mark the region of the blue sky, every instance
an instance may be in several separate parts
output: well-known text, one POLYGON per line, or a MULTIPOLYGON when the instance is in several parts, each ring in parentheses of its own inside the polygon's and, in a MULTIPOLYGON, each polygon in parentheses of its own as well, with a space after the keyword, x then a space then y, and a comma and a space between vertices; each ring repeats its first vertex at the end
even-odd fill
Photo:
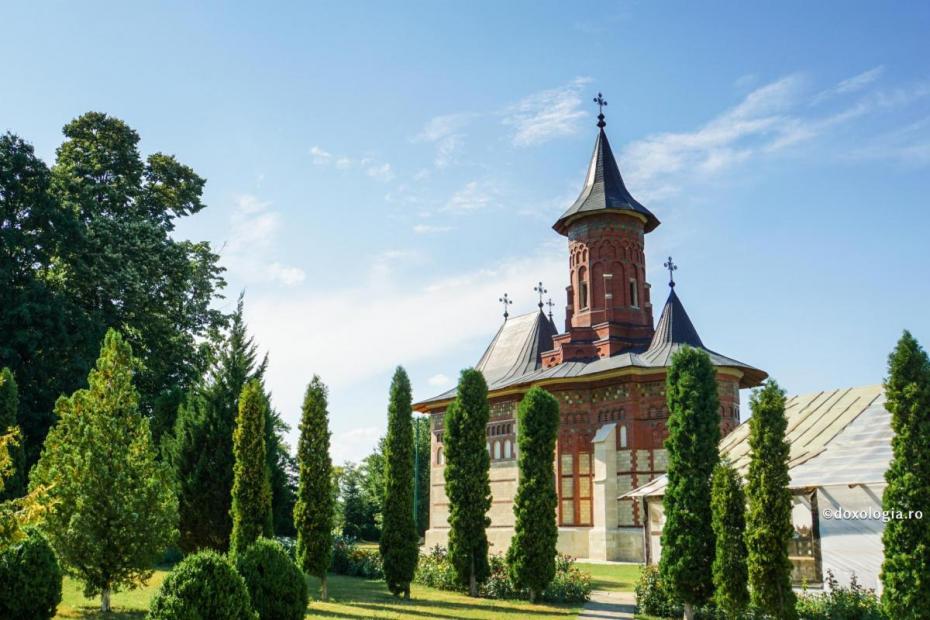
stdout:
POLYGON ((539 279, 551 290, 561 325, 567 272, 566 242, 549 227, 579 191, 596 132, 592 96, 601 90, 608 100, 607 130, 629 188, 663 223, 645 242, 657 316, 666 293, 662 260, 671 253, 679 265, 677 289, 708 347, 767 370, 791 393, 881 382, 887 353, 905 326, 930 346, 928 313, 930 145, 930 7, 927 3, 664 3, 602 2, 254 3, 8 3, 0 7, 0 128, 23 135, 51 163, 65 122, 90 109, 121 117, 142 134, 142 152, 169 151, 207 178, 206 210, 179 226, 178 235, 215 242, 229 271, 226 309, 244 287, 250 327, 271 357, 269 380, 276 405, 293 425, 307 380, 317 372, 329 383, 335 460, 362 458, 383 431, 390 374, 397 363, 409 369, 417 398, 449 388, 460 369, 476 361, 501 321, 498 297, 506 290, 515 301, 513 313, 532 311, 539 279))

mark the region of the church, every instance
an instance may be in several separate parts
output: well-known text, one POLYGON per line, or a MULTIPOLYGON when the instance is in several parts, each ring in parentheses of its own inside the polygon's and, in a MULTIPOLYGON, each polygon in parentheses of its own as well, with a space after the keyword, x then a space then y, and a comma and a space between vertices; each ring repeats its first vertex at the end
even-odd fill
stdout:
MULTIPOLYGON (((557 233, 567 238, 567 278, 564 332, 544 312, 541 295, 538 312, 509 317, 504 296, 504 321, 475 367, 483 373, 489 386, 490 420, 487 431, 492 499, 488 536, 492 554, 505 552, 514 533, 513 499, 517 488, 516 438, 520 431, 516 419, 517 405, 530 386, 542 386, 558 399, 561 418, 554 465, 558 496, 559 551, 576 557, 620 561, 643 561, 646 553, 643 504, 625 494, 663 476, 668 460, 663 445, 667 436, 666 375, 673 354, 684 345, 705 350, 715 367, 720 399, 720 423, 723 436, 739 426, 739 390, 760 385, 767 376, 764 371, 711 350, 703 342, 675 290, 673 261, 665 263, 670 275, 668 296, 655 324, 650 283, 646 282, 645 237, 660 225, 659 219, 632 196, 623 179, 606 134, 603 100, 599 94, 598 130, 589 167, 579 196, 552 226, 557 233)), ((444 492, 443 415, 455 396, 455 389, 414 404, 415 409, 431 417, 430 520, 425 546, 448 545, 448 500, 444 492)))

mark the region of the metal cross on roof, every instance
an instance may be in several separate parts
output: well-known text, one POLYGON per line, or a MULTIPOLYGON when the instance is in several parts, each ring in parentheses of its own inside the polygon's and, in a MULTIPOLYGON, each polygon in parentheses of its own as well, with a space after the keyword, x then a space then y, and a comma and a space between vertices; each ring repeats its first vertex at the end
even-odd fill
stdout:
POLYGON ((553 320, 553 316, 552 309, 555 305, 552 301, 550 297, 546 303, 549 309, 548 316, 551 322, 553 320))
POLYGON ((539 300, 538 307, 542 310, 544 304, 543 301, 543 297, 548 291, 543 287, 543 283, 540 281, 537 286, 535 286, 533 290, 539 294, 539 300))
POLYGON ((499 298, 499 302, 503 304, 504 310, 503 314, 505 321, 509 318, 508 306, 514 303, 509 298, 506 292, 503 297, 499 298))
POLYGON ((607 106, 608 102, 603 98, 602 93, 598 92, 597 96, 592 100, 599 105, 599 110, 598 121, 597 125, 600 129, 606 126, 605 117, 603 113, 603 108, 607 106))
POLYGON ((669 286, 674 288, 675 284, 673 274, 674 271, 678 269, 678 266, 674 264, 671 256, 669 256, 668 261, 664 263, 664 267, 669 271, 669 286))

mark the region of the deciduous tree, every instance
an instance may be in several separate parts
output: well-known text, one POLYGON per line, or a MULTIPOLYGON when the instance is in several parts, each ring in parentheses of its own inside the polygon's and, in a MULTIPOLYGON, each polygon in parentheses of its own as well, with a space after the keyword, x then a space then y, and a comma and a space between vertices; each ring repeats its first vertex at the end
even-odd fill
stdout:
MULTIPOLYGON (((17 416, 19 405, 19 399, 17 385, 13 375, 9 368, 3 368, 0 372, 0 436, 18 431, 17 416)), ((22 447, 18 442, 9 446, 10 468, 2 490, 0 490, 0 501, 21 497, 25 492, 26 488, 25 454, 22 447)))

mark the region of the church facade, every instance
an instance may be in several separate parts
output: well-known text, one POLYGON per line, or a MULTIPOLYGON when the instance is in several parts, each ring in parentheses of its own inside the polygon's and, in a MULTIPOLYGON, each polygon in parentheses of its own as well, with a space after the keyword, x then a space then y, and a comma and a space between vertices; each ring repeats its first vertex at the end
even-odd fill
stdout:
MULTIPOLYGON (((561 333, 543 311, 507 317, 476 366, 488 381, 491 417, 487 431, 492 499, 488 535, 492 554, 506 551, 514 530, 513 500, 517 487, 516 439, 520 432, 516 418, 517 406, 528 388, 539 385, 552 393, 559 402, 561 419, 554 465, 558 496, 559 551, 578 557, 605 560, 643 561, 646 554, 643 503, 624 494, 665 474, 667 458, 663 443, 667 436, 666 373, 674 352, 685 345, 705 349, 716 369, 719 390, 721 431, 726 434, 739 425, 739 389, 757 386, 767 377, 765 372, 715 352, 704 345, 676 293, 673 279, 658 321, 654 324, 650 285, 646 280, 645 239, 660 221, 627 191, 606 135, 604 117, 600 113, 594 150, 580 196, 552 227, 568 240, 565 324, 561 333)), ((447 545, 449 506, 444 490, 443 417, 455 394, 455 389, 415 404, 415 409, 431 416, 430 525, 426 535, 426 546, 447 545)), ((673 276, 674 266, 670 258, 666 265, 673 276)))

